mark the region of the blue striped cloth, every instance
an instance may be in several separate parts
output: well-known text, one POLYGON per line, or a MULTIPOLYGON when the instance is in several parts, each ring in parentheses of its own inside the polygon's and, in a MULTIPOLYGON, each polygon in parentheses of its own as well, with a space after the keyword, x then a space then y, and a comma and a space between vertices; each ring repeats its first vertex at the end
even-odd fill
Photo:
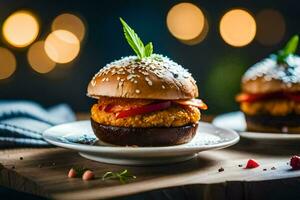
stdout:
POLYGON ((46 147, 51 145, 42 139, 42 132, 48 128, 55 125, 76 120, 73 112, 69 106, 65 104, 60 104, 47 109, 42 108, 39 104, 29 101, 0 101, 0 148, 21 147, 46 147))

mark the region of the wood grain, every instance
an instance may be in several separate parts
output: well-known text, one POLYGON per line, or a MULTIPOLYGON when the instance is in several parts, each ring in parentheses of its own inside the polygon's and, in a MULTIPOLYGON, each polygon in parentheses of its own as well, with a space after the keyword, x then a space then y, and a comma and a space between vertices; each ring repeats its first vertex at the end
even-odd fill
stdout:
POLYGON ((225 150, 210 151, 200 153, 198 157, 192 160, 172 165, 145 167, 119 166, 99 163, 82 158, 75 152, 59 148, 33 149, 16 149, 1 151, 0 159, 1 163, 0 184, 21 191, 56 199, 93 199, 114 197, 162 188, 182 185, 195 184, 211 184, 232 181, 262 181, 278 179, 296 178, 300 176, 300 171, 292 171, 287 163, 291 155, 299 153, 299 148, 285 147, 279 146, 264 148, 264 145, 246 144, 240 144, 225 150), (102 181, 100 177, 107 171, 118 171, 125 168, 129 170, 138 178, 127 184, 123 185, 116 181, 102 181), (67 178, 67 173, 70 168, 79 165, 86 166, 93 170, 96 175, 96 180, 85 182, 78 178, 72 179, 67 178), (249 170, 238 166, 240 164, 245 164, 249 158, 255 158, 262 165, 258 168, 249 170), (224 172, 217 172, 220 167, 224 168, 224 172), (268 171, 262 171, 265 167, 268 171), (271 170, 272 166, 277 169, 271 170), (23 160, 19 159, 23 156, 23 160))
POLYGON ((299 183, 300 171, 293 171, 288 164, 291 155, 299 154, 300 150, 299 145, 285 144, 277 144, 255 143, 248 141, 241 140, 239 144, 229 148, 221 150, 202 152, 194 159, 179 164, 145 167, 123 166, 105 164, 92 161, 80 157, 76 152, 60 148, 36 148, 18 149, 0 150, 0 184, 7 187, 37 195, 55 199, 99 199, 123 196, 151 190, 176 186, 199 184, 207 186, 222 183, 219 188, 213 187, 208 190, 206 195, 213 195, 216 190, 226 191, 221 188, 230 183, 235 183, 230 185, 236 185, 237 190, 242 185, 237 183, 250 182, 256 184, 267 181, 280 180, 287 180, 290 184, 299 183), (119 171, 125 168, 138 177, 127 184, 121 184, 117 181, 113 180, 107 181, 102 181, 101 176, 107 171, 119 171), (67 179, 67 174, 70 168, 76 166, 85 166, 94 171, 96 175, 96 179, 91 181, 83 181, 79 178, 67 179), (237 166, 241 164, 244 166, 249 158, 255 158, 262 166, 254 169, 247 169, 237 166), (217 172, 220 167, 224 168, 224 172, 217 172), (271 170, 272 166, 277 169, 271 170))

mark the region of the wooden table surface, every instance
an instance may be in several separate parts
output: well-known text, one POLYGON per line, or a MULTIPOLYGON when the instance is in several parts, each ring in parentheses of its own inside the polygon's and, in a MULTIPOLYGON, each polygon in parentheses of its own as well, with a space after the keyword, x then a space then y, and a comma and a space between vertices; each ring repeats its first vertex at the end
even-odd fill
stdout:
POLYGON ((60 148, 35 148, 0 150, 0 185, 1 185, 21 191, 55 199, 99 199, 123 196, 157 189, 185 185, 196 184, 207 185, 219 183, 227 183, 232 181, 243 182, 252 182, 256 183, 277 180, 287 180, 292 183, 300 180, 300 171, 291 170, 288 164, 290 157, 295 154, 299 154, 300 150, 299 145, 287 144, 277 144, 255 143, 248 141, 241 140, 239 144, 229 148, 221 150, 202 152, 195 158, 190 161, 169 165, 141 167, 127 166, 122 166, 99 163, 82 158, 76 152, 60 148), (120 184, 117 180, 102 181, 101 176, 107 171, 119 171, 123 169, 127 169, 133 174, 138 177, 126 184, 120 184), (68 170, 72 167, 80 165, 88 167, 94 171, 96 175, 96 179, 91 181, 83 181, 78 178, 71 179, 67 177, 68 170), (260 167, 253 169, 244 169, 246 163, 249 158, 254 158, 261 164, 260 167), (221 167, 225 170, 221 172, 217 171, 221 167), (241 163, 243 167, 238 167, 241 163))

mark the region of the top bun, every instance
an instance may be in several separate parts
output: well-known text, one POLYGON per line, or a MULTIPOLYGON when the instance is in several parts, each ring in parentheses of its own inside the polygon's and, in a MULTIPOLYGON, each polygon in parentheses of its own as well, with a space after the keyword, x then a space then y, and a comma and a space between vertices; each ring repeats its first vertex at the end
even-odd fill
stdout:
POLYGON ((300 57, 293 55, 287 58, 287 64, 277 64, 276 59, 270 58, 264 59, 264 60, 256 64, 247 70, 242 79, 242 88, 243 92, 255 94, 271 93, 276 92, 300 92, 300 57))
POLYGON ((151 99, 166 99, 170 100, 179 99, 190 99, 198 96, 198 89, 195 81, 189 72, 180 65, 161 55, 153 54, 151 56, 140 60, 135 56, 124 57, 107 65, 98 72, 89 83, 88 88, 87 95, 94 98, 101 96, 128 98, 151 99))

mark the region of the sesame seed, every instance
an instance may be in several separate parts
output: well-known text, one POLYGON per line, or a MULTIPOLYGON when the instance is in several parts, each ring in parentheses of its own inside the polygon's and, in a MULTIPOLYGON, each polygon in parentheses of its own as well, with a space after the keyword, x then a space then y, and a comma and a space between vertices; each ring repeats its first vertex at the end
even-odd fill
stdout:
POLYGON ((127 76, 127 80, 129 80, 135 78, 135 77, 139 77, 139 75, 135 74, 130 74, 127 76))
POLYGON ((139 91, 141 90, 137 89, 134 91, 139 94, 141 92, 139 91))
POLYGON ((140 71, 140 73, 142 73, 144 75, 149 75, 149 73, 144 71, 140 71))
POLYGON ((162 85, 162 89, 165 89, 165 87, 166 86, 162 85))
POLYGON ((147 80, 148 85, 152 86, 153 83, 152 82, 148 77, 145 77, 146 82, 147 80))

